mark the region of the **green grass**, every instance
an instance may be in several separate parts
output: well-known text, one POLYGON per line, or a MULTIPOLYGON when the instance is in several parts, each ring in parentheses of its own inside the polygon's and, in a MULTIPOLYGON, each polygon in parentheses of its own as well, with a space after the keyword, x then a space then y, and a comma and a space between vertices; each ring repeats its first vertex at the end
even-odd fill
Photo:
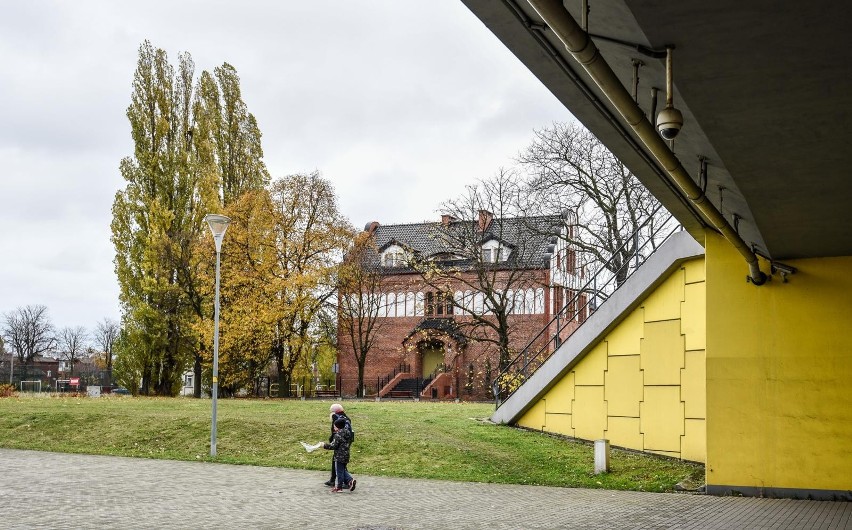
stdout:
MULTIPOLYGON (((670 492, 682 479, 703 484, 704 466, 614 449, 611 455, 611 473, 593 475, 593 449, 590 445, 484 421, 493 412, 493 405, 480 403, 348 402, 343 403, 357 433, 349 468, 355 474, 362 474, 450 480, 670 492)), ((65 452, 181 460, 209 461, 211 406, 210 400, 118 397, 89 398, 16 396, 0 399, 0 447, 65 452)), ((218 400, 217 462, 321 470, 329 469, 330 453, 326 451, 306 452, 298 441, 311 443, 327 439, 329 430, 328 401, 218 400)))

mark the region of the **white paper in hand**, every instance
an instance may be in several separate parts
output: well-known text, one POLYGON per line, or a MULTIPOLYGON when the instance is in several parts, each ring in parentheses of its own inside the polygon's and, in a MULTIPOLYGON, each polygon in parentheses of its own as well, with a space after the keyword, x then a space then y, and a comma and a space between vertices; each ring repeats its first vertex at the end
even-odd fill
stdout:
POLYGON ((310 445, 304 442, 300 442, 307 452, 312 452, 317 449, 318 449, 323 446, 322 442, 320 442, 315 445, 310 445))

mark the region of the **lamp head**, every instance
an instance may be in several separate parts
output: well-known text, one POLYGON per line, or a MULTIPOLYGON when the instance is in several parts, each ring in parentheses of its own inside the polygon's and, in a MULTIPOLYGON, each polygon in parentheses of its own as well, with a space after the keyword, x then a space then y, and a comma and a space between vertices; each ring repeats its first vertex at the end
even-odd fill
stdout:
POLYGON ((231 219, 226 216, 219 214, 208 214, 204 218, 210 228, 214 238, 217 253, 221 251, 221 244, 231 219))

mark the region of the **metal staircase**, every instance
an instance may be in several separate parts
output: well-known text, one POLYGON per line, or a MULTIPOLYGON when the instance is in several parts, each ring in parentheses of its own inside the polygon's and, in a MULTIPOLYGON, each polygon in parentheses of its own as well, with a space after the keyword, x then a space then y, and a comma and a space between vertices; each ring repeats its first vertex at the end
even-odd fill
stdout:
MULTIPOLYGON (((516 416, 514 410, 522 410, 551 383, 554 376, 540 377, 533 391, 527 390, 521 398, 513 399, 514 395, 528 383, 554 354, 564 349, 577 333, 587 336, 584 340, 592 340, 614 324, 608 314, 615 313, 621 314, 634 303, 637 295, 621 296, 616 308, 607 303, 621 287, 631 284, 641 284, 640 290, 646 293, 657 277, 672 267, 670 262, 682 254, 690 256, 703 254, 703 249, 687 234, 681 231, 681 227, 670 214, 661 221, 655 218, 656 210, 639 228, 632 238, 626 241, 615 255, 630 243, 637 248, 630 259, 621 264, 611 259, 600 266, 563 306, 550 321, 495 378, 492 387, 498 411, 494 417, 501 422, 516 416), (653 258, 657 250, 679 232, 678 245, 684 248, 673 251, 673 256, 655 260, 656 264, 640 282, 630 281, 634 274, 653 258), (500 413, 501 406, 510 400, 515 401, 512 412, 500 413), (595 322, 593 331, 588 329, 590 322, 595 322), (659 225, 651 227, 649 222, 659 225)), ((578 348, 571 358, 580 355, 578 348)), ((565 366, 559 366, 556 371, 564 370, 565 366)))

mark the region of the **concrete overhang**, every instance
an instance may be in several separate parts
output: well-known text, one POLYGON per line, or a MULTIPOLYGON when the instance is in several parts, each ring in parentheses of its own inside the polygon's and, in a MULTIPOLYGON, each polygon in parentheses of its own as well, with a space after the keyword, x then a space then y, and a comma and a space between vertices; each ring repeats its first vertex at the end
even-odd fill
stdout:
MULTIPOLYGON (((644 55, 625 42, 659 50, 674 44, 674 103, 684 113, 684 127, 672 149, 688 173, 698 182, 700 155, 708 160, 706 195, 755 252, 776 260, 852 255, 852 232, 846 228, 847 203, 852 195, 852 181, 844 157, 852 98, 852 48, 849 44, 848 21, 852 19, 852 4, 837 2, 814 4, 767 1, 748 2, 691 0, 667 1, 590 0, 589 30, 602 55, 628 90, 632 89, 633 60, 640 60, 638 103, 647 116, 652 112, 651 88, 659 89, 657 112, 665 105, 665 60, 644 55)), ((685 199, 607 98, 525 0, 462 0, 483 22, 580 121, 609 147, 700 242, 706 224, 698 210, 685 199)), ((580 21, 581 0, 564 1, 565 9, 580 21)))

